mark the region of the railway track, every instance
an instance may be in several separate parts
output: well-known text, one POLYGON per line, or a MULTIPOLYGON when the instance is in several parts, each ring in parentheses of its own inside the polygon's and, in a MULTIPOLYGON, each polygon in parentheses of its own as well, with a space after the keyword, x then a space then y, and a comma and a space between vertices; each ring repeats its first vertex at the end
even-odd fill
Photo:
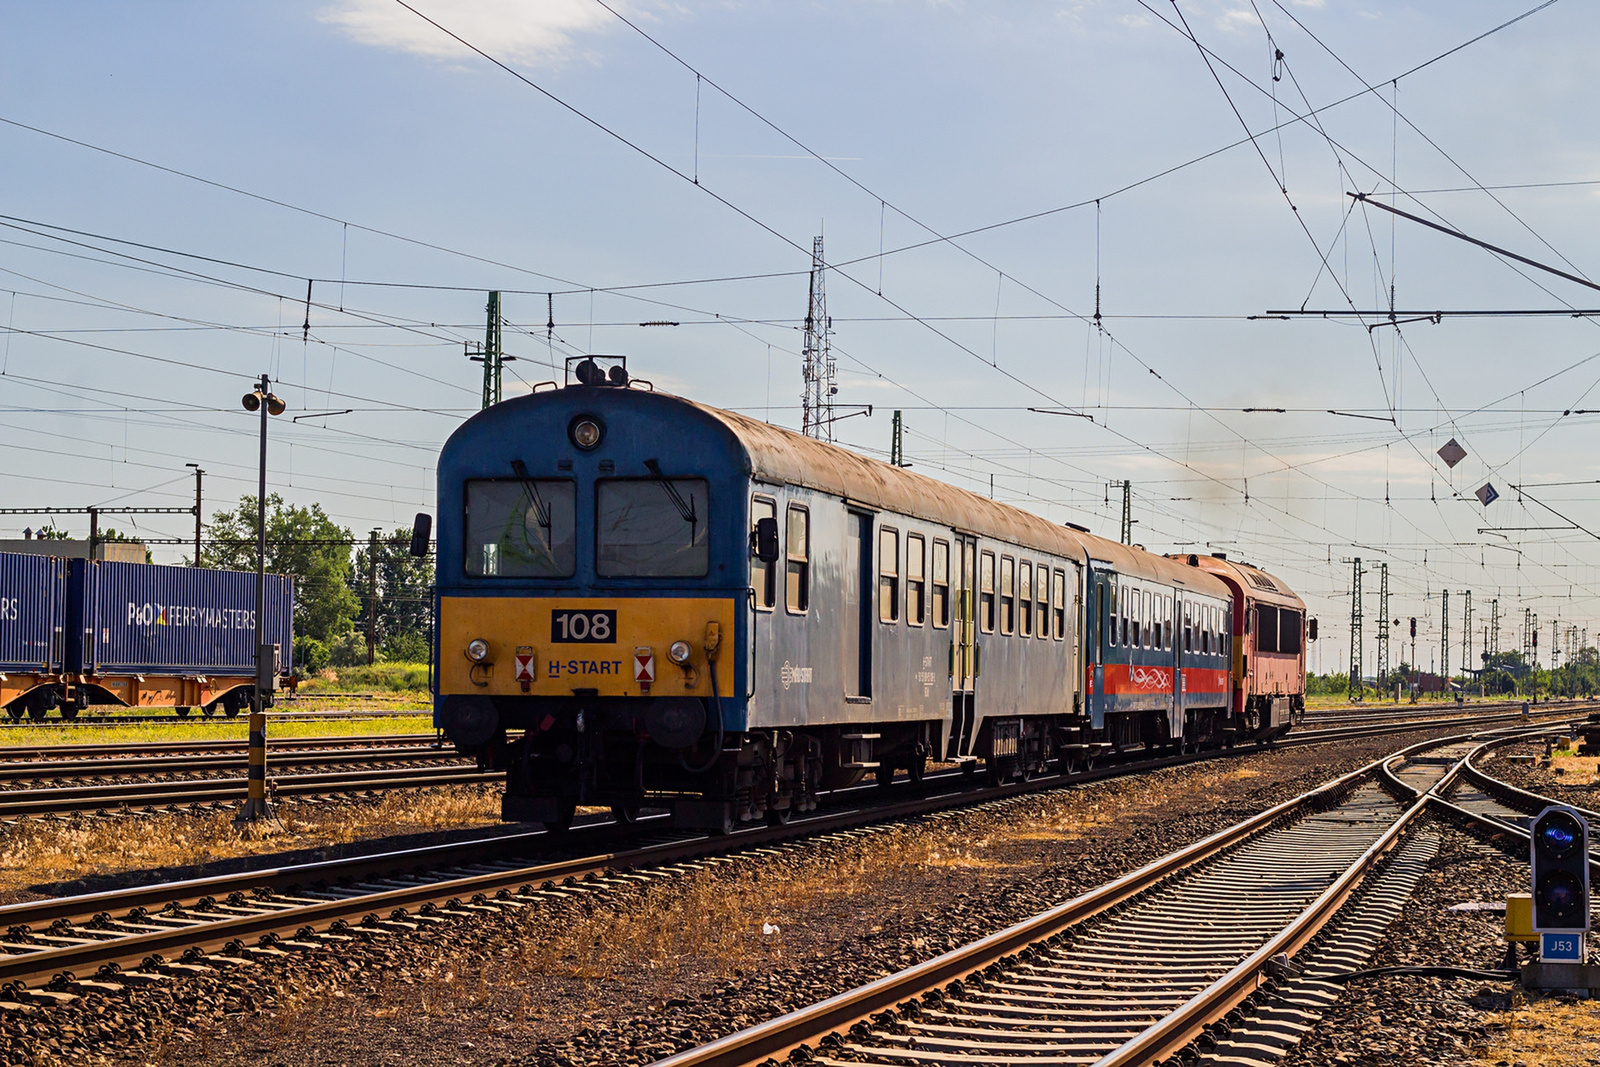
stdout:
MULTIPOLYGON (((242 722, 244 717, 221 715, 181 716, 169 709, 163 714, 125 714, 120 711, 97 714, 87 710, 72 719, 51 718, 42 720, 18 719, 0 715, 0 732, 9 729, 62 729, 78 727, 137 725, 167 725, 242 722)), ((399 716, 430 716, 431 708, 423 707, 414 709, 396 708, 301 710, 273 710, 271 717, 274 721, 362 720, 388 718, 399 716)))
MULTIPOLYGON (((194 810, 199 806, 237 801, 246 787, 243 740, 135 743, 88 746, 0 746, 0 820, 86 811, 127 810, 131 811, 194 810)), ((433 734, 341 739, 301 738, 274 740, 269 747, 269 787, 276 796, 289 797, 501 782, 502 774, 481 772, 449 750, 433 748, 433 734), (329 771, 328 766, 361 769, 329 771), (366 748, 345 748, 346 744, 365 744, 366 748)), ((1376 723, 1300 731, 1279 744, 1307 744, 1458 724, 1460 719, 1376 723)), ((1213 752, 1201 752, 1171 757, 1138 753, 1121 758, 1142 769, 1216 756, 1213 752)), ((1520 720, 1520 714, 1500 713, 1474 717, 1481 724, 1520 720)))
MULTIPOLYGON (((752 827, 721 838, 668 831, 664 816, 646 816, 630 831, 602 821, 557 836, 541 831, 508 834, 471 842, 27 903, 0 908, 0 986, 9 987, 10 996, 46 1002, 65 993, 174 974, 195 966, 221 967, 240 962, 286 938, 303 949, 353 936, 388 936, 416 925, 484 911, 524 907, 548 893, 582 892, 584 878, 600 885, 718 856, 991 802, 1004 803, 1027 793, 1210 758, 1206 756, 1171 756, 1100 768, 1066 777, 975 789, 959 774, 929 776, 918 792, 901 785, 886 803, 879 787, 859 787, 831 797, 825 810, 782 827, 752 827)), ((1301 734, 1292 744, 1314 744, 1342 738, 1342 730, 1301 734)))
POLYGON ((1396 908, 1435 846, 1426 834, 1411 834, 1479 746, 1476 738, 1457 737, 1415 745, 1280 805, 1006 930, 863 987, 660 1061, 660 1067, 738 1067, 780 1060, 803 1048, 801 1060, 823 1064, 1057 1064, 1094 1062, 1099 1067, 1144 1066, 1176 1055, 1198 1040, 1198 1051, 1226 1063, 1270 1059, 1270 1046, 1287 1047, 1317 1002, 1304 996, 1236 1019, 1237 1032, 1223 1021, 1252 1000, 1297 980, 1330 1004, 1339 987, 1327 979, 1369 951, 1396 908), (1353 914, 1336 917, 1360 891, 1353 914), (1316 949, 1297 958, 1320 935, 1316 949))

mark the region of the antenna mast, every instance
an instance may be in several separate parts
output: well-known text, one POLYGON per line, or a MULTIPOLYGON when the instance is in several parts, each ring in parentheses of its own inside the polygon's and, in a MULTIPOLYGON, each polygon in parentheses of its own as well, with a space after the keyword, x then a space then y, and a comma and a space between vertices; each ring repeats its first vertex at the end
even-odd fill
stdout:
POLYGON ((833 442, 834 397, 837 393, 836 363, 831 354, 828 338, 831 332, 831 322, 825 307, 823 236, 814 238, 813 261, 810 276, 810 293, 805 325, 803 360, 802 430, 805 435, 833 442))

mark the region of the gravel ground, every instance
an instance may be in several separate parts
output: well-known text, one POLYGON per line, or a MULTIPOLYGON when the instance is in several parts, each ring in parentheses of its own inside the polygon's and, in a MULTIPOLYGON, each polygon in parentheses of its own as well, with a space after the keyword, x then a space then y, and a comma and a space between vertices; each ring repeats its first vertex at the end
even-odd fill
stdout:
POLYGON ((0 904, 275 866, 525 829, 498 823, 499 791, 487 784, 393 791, 371 796, 287 798, 276 803, 281 832, 263 837, 241 835, 232 823, 236 805, 189 814, 160 812, 149 815, 77 813, 62 817, 21 819, 0 827, 0 904))
MULTIPOLYGON (((1541 1064, 1600 1064, 1600 1036, 1594 1029, 1560 1043, 1559 1058, 1549 1059, 1526 1052, 1526 1033, 1534 1027, 1544 1028, 1543 1015, 1579 1003, 1568 997, 1527 995, 1514 983, 1399 976, 1352 981, 1344 998, 1312 1029, 1284 1062, 1284 1067, 1386 1067, 1391 1064, 1490 1067, 1534 1067, 1541 1064)), ((1526 890, 1527 864, 1452 827, 1441 824, 1441 847, 1411 900, 1381 940, 1366 967, 1441 965, 1499 969, 1504 965, 1503 915, 1496 912, 1450 912, 1449 906, 1466 902, 1503 902, 1507 893, 1526 890)), ((1582 1009, 1595 1014, 1586 1001, 1582 1009)))
POLYGON ((0 1017, 0 1060, 24 1063, 180 1062, 211 1065, 442 1064, 616 1065, 647 1062, 936 955, 1036 912, 1416 739, 1392 738, 1291 749, 1054 792, 996 808, 925 819, 862 835, 802 843, 768 854, 618 890, 576 893, 509 914, 421 927, 413 936, 354 940, 339 950, 264 958, 217 975, 177 980, 109 996, 91 995, 61 1009, 0 1017))
POLYGON ((1484 772, 1525 790, 1590 810, 1600 807, 1600 788, 1595 775, 1596 761, 1594 757, 1559 757, 1547 764, 1544 760, 1544 746, 1540 744, 1506 746, 1478 764, 1484 772), (1532 756, 1536 762, 1512 762, 1507 756, 1532 756))

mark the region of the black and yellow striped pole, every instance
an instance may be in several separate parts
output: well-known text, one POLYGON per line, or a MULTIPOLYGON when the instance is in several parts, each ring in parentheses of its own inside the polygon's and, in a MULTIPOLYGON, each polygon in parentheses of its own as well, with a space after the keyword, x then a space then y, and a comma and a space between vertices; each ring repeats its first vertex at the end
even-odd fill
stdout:
POLYGON ((235 821, 242 824, 255 822, 273 815, 267 799, 266 786, 266 715, 259 712, 253 712, 248 716, 249 737, 247 783, 247 798, 235 821))

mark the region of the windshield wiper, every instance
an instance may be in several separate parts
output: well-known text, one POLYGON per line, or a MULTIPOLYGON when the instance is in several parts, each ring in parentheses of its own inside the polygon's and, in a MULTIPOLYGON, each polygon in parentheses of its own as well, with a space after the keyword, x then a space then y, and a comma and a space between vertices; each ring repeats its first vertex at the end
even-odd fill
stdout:
POLYGON ((647 459, 643 462, 654 478, 667 494, 674 504, 683 520, 691 526, 691 542, 693 539, 693 531, 697 524, 697 517, 692 496, 686 501, 674 483, 663 474, 656 459, 647 459))
POLYGON ((548 533, 552 530, 552 514, 549 505, 543 501, 533 480, 529 475, 524 461, 515 458, 511 463, 513 471, 521 481, 533 504, 537 524, 548 533))

